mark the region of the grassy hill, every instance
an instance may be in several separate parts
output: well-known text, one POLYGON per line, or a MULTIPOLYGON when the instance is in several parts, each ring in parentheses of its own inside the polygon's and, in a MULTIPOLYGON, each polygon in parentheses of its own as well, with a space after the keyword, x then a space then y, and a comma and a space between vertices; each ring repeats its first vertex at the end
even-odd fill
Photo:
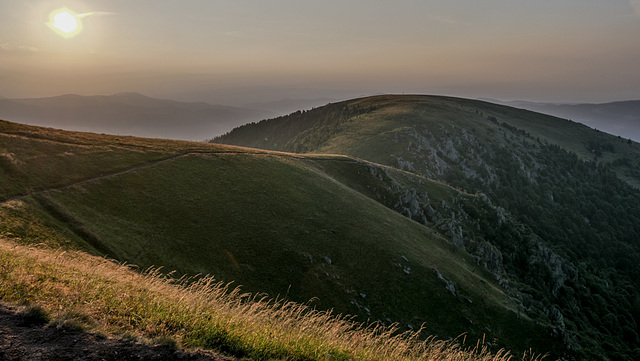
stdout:
MULTIPOLYGON (((640 355, 640 249, 640 144, 598 131, 574 122, 524 110, 473 100, 446 97, 410 96, 377 96, 336 103, 308 111, 246 125, 213 140, 213 142, 311 154, 341 154, 403 170, 410 174, 436 180, 477 196, 498 210, 492 213, 468 200, 458 202, 456 210, 436 209, 429 193, 425 199, 419 186, 410 184, 404 193, 390 199, 385 187, 361 189, 363 193, 423 224, 445 233, 459 249, 472 255, 504 285, 530 317, 543 316, 556 327, 556 333, 573 356, 582 359, 637 359, 640 355), (430 203, 434 211, 420 205, 430 203), (503 222, 505 214, 513 223, 503 222)), ((336 178, 349 171, 341 169, 336 178)), ((378 173, 383 180, 387 175, 378 173)))
MULTIPOLYGON (((562 353, 561 341, 553 333, 556 327, 540 312, 525 312, 503 281, 484 266, 494 255, 490 245, 479 242, 477 247, 486 249, 487 257, 477 258, 454 246, 459 228, 474 221, 463 215, 472 210, 503 219, 501 228, 514 231, 518 226, 484 197, 467 193, 415 174, 345 156, 331 155, 300 155, 220 145, 67 132, 0 121, 0 235, 22 244, 82 250, 146 268, 155 265, 179 275, 211 274, 221 281, 242 285, 242 290, 309 304, 320 309, 356 316, 356 320, 388 325, 396 322, 401 330, 420 329, 446 339, 465 334, 470 345, 483 338, 494 351, 503 346, 518 353, 533 348, 539 352, 562 353)), ((2 296, 16 302, 24 298, 44 302, 29 292, 2 296)))

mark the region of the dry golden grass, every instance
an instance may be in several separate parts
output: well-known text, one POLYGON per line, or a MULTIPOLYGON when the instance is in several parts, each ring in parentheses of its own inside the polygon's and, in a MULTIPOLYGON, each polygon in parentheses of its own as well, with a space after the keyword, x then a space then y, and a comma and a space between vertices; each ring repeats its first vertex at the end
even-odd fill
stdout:
MULTIPOLYGON (((261 360, 275 359, 298 360, 435 360, 449 361, 460 360, 505 361, 514 358, 507 352, 492 353, 481 345, 466 351, 454 342, 429 339, 422 341, 418 333, 397 334, 393 328, 367 327, 327 312, 320 312, 303 305, 242 294, 238 288, 232 289, 210 277, 175 280, 156 269, 140 273, 131 267, 80 252, 67 252, 35 247, 24 247, 0 238, 0 301, 42 308, 52 324, 65 324, 95 332, 124 336, 154 342, 170 340, 182 348, 201 348, 219 350, 238 356, 261 360)), ((537 360, 541 358, 526 354, 522 359, 537 360)))

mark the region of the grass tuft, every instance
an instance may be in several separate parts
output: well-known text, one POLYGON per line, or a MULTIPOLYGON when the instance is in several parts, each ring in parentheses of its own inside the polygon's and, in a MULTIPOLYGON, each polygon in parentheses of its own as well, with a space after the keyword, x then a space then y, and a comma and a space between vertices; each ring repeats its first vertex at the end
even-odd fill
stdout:
POLYGON ((49 326, 70 331, 75 331, 77 332, 86 330, 91 328, 94 324, 94 320, 92 316, 75 309, 70 310, 64 310, 59 312, 53 317, 49 323, 49 326))
POLYGON ((47 312, 41 307, 36 305, 29 305, 22 310, 18 313, 21 318, 21 325, 26 326, 43 325, 49 322, 49 316, 47 312))

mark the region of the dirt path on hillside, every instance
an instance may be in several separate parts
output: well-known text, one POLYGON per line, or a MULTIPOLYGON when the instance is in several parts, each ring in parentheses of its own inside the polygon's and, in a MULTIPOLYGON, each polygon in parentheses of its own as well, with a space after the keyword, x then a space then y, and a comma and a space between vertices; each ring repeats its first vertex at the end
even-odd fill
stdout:
POLYGON ((66 185, 61 187, 48 189, 39 192, 44 192, 54 190, 62 190, 70 188, 79 185, 103 179, 121 175, 157 165, 163 163, 175 160, 176 159, 188 156, 194 153, 183 153, 166 158, 135 166, 119 171, 113 173, 109 173, 79 181, 66 185))
POLYGON ((13 196, 3 200, 0 199, 0 204, 22 199, 32 195, 55 190, 64 190, 79 185, 132 172, 142 169, 154 166, 180 158, 200 154, 216 154, 231 155, 240 154, 271 155, 276 154, 281 156, 283 155, 287 155, 295 157, 295 155, 284 153, 280 154, 277 152, 271 152, 273 153, 259 151, 257 152, 245 152, 213 151, 209 152, 197 151, 191 151, 193 152, 182 153, 147 163, 135 166, 111 173, 108 173, 74 182, 63 186, 37 190, 32 194, 24 194, 13 196))
MULTIPOLYGON (((176 155, 147 163, 131 167, 117 172, 104 174, 86 179, 81 180, 73 183, 62 186, 39 190, 33 193, 41 193, 54 190, 61 190, 70 188, 79 185, 91 182, 98 180, 120 175, 124 174, 149 167, 190 155, 191 153, 183 153, 176 155)), ((22 199, 23 198, 33 195, 34 194, 24 194, 16 196, 8 198, 4 200, 0 200, 0 204, 22 199)))
POLYGON ((148 345, 120 339, 111 338, 65 328, 29 323, 27 319, 8 307, 0 304, 0 360, 7 361, 103 361, 176 361, 188 360, 195 361, 233 361, 233 359, 210 352, 201 351, 191 352, 177 351, 166 346, 148 345))

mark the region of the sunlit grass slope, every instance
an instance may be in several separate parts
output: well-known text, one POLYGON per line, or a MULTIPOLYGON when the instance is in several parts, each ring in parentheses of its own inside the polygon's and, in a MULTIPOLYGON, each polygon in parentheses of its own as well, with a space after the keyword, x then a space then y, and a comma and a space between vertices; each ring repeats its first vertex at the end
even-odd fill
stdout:
MULTIPOLYGON (((0 300, 14 305, 22 314, 49 323, 49 327, 61 327, 119 336, 144 341, 158 342, 180 348, 200 348, 220 350, 235 356, 263 360, 430 360, 506 361, 512 358, 502 350, 493 353, 479 344, 474 349, 464 350, 455 343, 430 339, 421 342, 417 334, 397 335, 389 328, 364 327, 329 313, 315 311, 305 306, 289 302, 271 302, 232 290, 211 278, 175 281, 153 271, 138 274, 125 266, 80 252, 66 252, 24 247, 0 238, 0 300)), ((530 356, 522 359, 534 360, 530 356)))
MULTIPOLYGON (((362 321, 398 322, 401 329, 425 327, 426 333, 452 339, 466 332, 468 340, 487 339, 492 343, 520 352, 529 348, 551 350, 548 328, 518 314, 515 306, 487 272, 477 265, 475 259, 455 249, 448 240, 432 230, 401 215, 375 201, 364 191, 369 186, 358 177, 360 171, 369 172, 363 162, 340 156, 300 156, 216 145, 61 132, 4 123, 0 149, 7 155, 2 170, 15 172, 12 178, 21 186, 11 191, 3 189, 6 199, 22 194, 33 177, 39 180, 27 196, 12 199, 1 206, 2 233, 23 243, 46 243, 64 247, 88 250, 142 267, 161 266, 180 275, 211 274, 221 281, 242 285, 245 290, 305 303, 311 300, 311 306, 357 316, 362 321), (55 178, 56 170, 45 168, 39 179, 38 165, 50 161, 60 161, 60 176, 55 178), (101 149, 113 163, 92 156, 91 149, 101 149), (31 155, 32 144, 45 147, 47 151, 31 155), (79 175, 72 177, 65 175, 66 169, 79 169, 79 175)), ((435 199, 449 199, 461 193, 442 184, 419 178, 435 199)))

